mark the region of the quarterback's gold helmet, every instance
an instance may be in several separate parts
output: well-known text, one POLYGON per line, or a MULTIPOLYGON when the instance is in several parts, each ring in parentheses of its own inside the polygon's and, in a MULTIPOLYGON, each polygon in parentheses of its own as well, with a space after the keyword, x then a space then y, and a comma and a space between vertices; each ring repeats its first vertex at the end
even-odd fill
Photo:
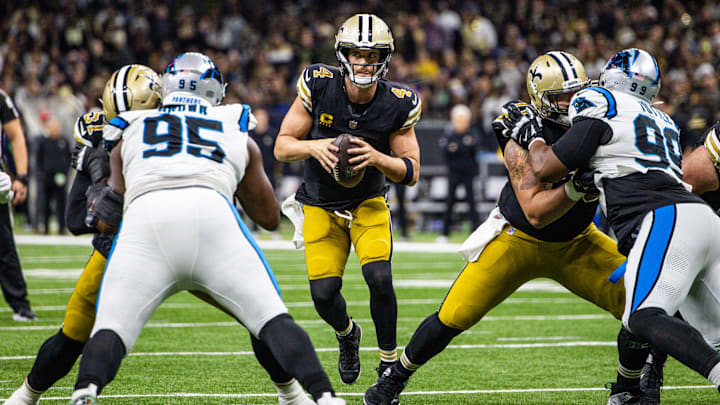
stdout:
POLYGON ((527 88, 531 102, 542 118, 548 119, 563 125, 570 125, 567 108, 560 108, 557 104, 556 96, 564 94, 574 93, 588 86, 589 82, 583 64, 574 56, 568 53, 559 51, 552 51, 544 54, 535 59, 529 68, 527 76, 527 88))
POLYGON ((357 14, 344 21, 335 37, 335 49, 337 58, 340 64, 341 72, 349 78, 351 82, 359 87, 369 87, 387 74, 388 66, 394 50, 394 40, 389 27, 382 19, 372 14, 357 14), (381 51, 378 63, 367 64, 376 68, 371 77, 358 77, 354 75, 353 66, 358 64, 349 63, 349 53, 350 49, 362 49, 366 50, 373 49, 381 51))
POLYGON ((133 64, 123 66, 112 74, 105 87, 102 100, 105 118, 108 122, 120 113, 131 110, 135 110, 150 109, 158 106, 161 100, 160 89, 160 79, 156 72, 150 68, 143 65, 133 64))

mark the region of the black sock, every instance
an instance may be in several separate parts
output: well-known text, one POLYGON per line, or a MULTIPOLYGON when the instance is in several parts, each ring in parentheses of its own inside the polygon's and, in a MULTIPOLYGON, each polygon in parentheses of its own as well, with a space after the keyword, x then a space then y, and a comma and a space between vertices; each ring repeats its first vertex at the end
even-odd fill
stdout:
POLYGON ((342 279, 338 277, 331 277, 326 279, 310 280, 310 286, 311 294, 316 310, 323 320, 333 327, 335 331, 342 331, 346 329, 350 321, 346 308, 346 303, 340 292, 342 285, 342 279))
POLYGON ((632 333, 641 339, 649 342, 654 350, 671 355, 679 361, 707 378, 713 367, 720 362, 720 355, 711 347, 707 343, 700 333, 690 325, 675 317, 670 316, 660 308, 646 308, 637 311, 631 315, 628 324, 632 333))
POLYGON ((112 330, 104 329, 97 332, 85 346, 80 364, 79 374, 75 386, 76 390, 88 387, 91 384, 95 384, 98 388, 98 395, 104 387, 113 380, 125 355, 126 351, 125 347, 120 337, 112 330))
POLYGON ((370 291, 370 303, 371 315, 375 325, 377 337, 378 345, 381 350, 391 351, 396 349, 397 344, 396 340, 397 318, 397 302, 392 283, 391 265, 389 261, 377 261, 365 264, 362 268, 363 275, 370 291))
POLYGON ((307 333, 297 325, 289 314, 281 314, 267 322, 260 332, 259 337, 268 347, 277 361, 287 373, 295 377, 300 383, 316 400, 325 392, 330 392, 334 394, 331 383, 322 367, 307 333))
POLYGON ((260 340, 256 338, 251 333, 250 337, 255 356, 260 364, 267 372, 274 383, 286 383, 292 380, 293 377, 285 371, 275 358, 266 344, 260 340))
POLYGON ((633 335, 625 328, 621 326, 617 339, 617 345, 619 356, 619 363, 617 377, 617 383, 622 386, 629 387, 638 386, 641 372, 650 351, 648 344, 641 341, 633 335))
POLYGON ((27 378, 29 386, 34 390, 39 391, 45 391, 60 379, 67 375, 82 352, 85 343, 73 340, 68 337, 61 331, 49 338, 44 342, 39 350, 32 368, 27 378))
POLYGON ((404 351, 403 355, 414 365, 421 366, 445 348, 454 337, 462 333, 462 330, 449 327, 443 324, 439 319, 437 311, 425 319, 418 327, 404 351))

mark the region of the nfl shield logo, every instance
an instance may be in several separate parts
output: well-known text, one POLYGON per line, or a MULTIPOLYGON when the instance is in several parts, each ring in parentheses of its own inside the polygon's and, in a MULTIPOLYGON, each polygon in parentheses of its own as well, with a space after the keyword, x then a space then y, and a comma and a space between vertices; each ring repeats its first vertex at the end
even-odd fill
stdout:
POLYGON ((350 120, 348 124, 349 129, 356 129, 358 124, 358 122, 354 120, 350 120))

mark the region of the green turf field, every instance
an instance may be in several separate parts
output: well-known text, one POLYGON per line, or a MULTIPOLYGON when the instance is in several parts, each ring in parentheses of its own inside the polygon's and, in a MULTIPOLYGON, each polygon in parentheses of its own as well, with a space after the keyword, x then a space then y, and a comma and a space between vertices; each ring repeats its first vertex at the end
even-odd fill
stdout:
MULTIPOLYGON (((617 361, 615 343, 619 322, 595 307, 558 288, 546 279, 513 295, 470 330, 457 337, 449 348, 421 368, 412 379, 401 399, 404 404, 605 404, 609 391, 603 389, 604 383, 614 380, 617 361)), ((151 319, 130 356, 124 360, 116 379, 103 391, 102 404, 277 404, 274 387, 254 358, 246 330, 233 322, 228 316, 183 292, 166 301, 151 319)), ((63 318, 65 304, 90 251, 89 247, 20 245, 20 250, 32 303, 41 320, 33 323, 18 323, 11 320, 12 313, 4 301, 0 302, 0 398, 5 399, 21 383, 31 367, 38 348, 45 339, 56 332, 63 318)), ((336 390, 351 404, 361 404, 363 391, 375 381, 378 359, 374 330, 369 314, 368 293, 355 256, 351 255, 344 281, 343 293, 347 300, 349 313, 363 326, 362 376, 355 385, 342 385, 337 374, 337 343, 330 328, 318 317, 311 303, 302 252, 269 250, 266 255, 276 275, 290 312, 308 332, 336 390)), ((394 280, 399 303, 398 344, 405 345, 422 319, 436 310, 463 263, 455 253, 413 253, 395 252, 394 257, 394 280)), ((718 404, 718 393, 703 378, 671 359, 666 367, 663 404, 718 404)), ((70 397, 78 367, 46 393, 42 404, 65 404, 70 397)))

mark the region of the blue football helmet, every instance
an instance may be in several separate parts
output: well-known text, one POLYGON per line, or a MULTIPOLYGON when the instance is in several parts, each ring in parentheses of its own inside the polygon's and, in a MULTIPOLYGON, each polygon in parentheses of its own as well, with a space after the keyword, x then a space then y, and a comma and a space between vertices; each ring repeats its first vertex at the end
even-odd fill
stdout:
POLYGON ((599 81, 600 86, 608 89, 612 89, 624 92, 642 98, 651 103, 654 99, 659 91, 661 86, 661 74, 656 59, 646 51, 635 48, 630 48, 618 52, 612 56, 600 74, 599 81))
POLYGON ((198 98, 207 101, 213 106, 220 104, 225 95, 226 84, 218 68, 210 58, 202 53, 190 52, 181 54, 172 62, 168 66, 162 78, 162 86, 163 104, 199 104, 198 98))

